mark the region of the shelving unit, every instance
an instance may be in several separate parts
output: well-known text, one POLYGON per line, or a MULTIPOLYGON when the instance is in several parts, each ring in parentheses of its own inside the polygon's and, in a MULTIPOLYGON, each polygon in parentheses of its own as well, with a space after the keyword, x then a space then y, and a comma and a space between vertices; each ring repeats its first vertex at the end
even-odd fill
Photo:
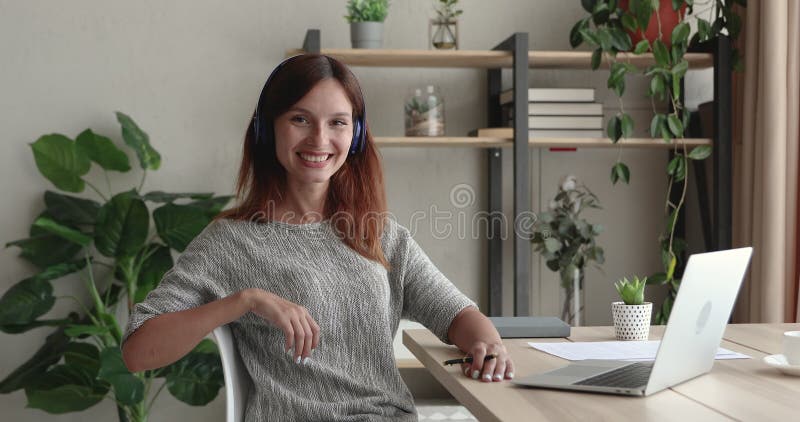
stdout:
MULTIPOLYGON (((529 149, 551 147, 618 148, 606 138, 527 138, 528 73, 530 69, 590 69, 591 52, 559 51, 529 51, 528 33, 515 33, 488 51, 470 50, 447 51, 439 50, 362 49, 321 49, 320 30, 310 29, 306 34, 302 49, 287 49, 286 57, 306 52, 327 54, 351 66, 384 67, 486 68, 488 81, 487 111, 487 128, 476 130, 476 137, 376 137, 375 142, 381 147, 465 147, 486 149, 488 161, 489 216, 502 215, 502 150, 510 148, 513 155, 513 196, 514 228, 520 221, 519 217, 530 213, 530 174, 529 149), (502 128, 499 100, 501 89, 501 73, 502 69, 511 69, 515 104, 514 115, 512 128, 502 128)), ((713 145, 713 214, 707 212, 714 235, 709 243, 711 250, 730 248, 731 241, 731 149, 730 42, 725 37, 686 54, 690 69, 713 67, 715 84, 714 139, 696 138, 680 140, 688 146, 713 145)), ((531 315, 530 285, 531 241, 527 239, 514 231, 514 316, 531 315)), ((502 240, 499 235, 489 239, 489 297, 488 316, 499 316, 502 312, 502 240)), ((624 139, 618 144, 627 148, 653 148, 670 149, 675 146, 660 139, 624 139)), ((618 57, 640 67, 654 63, 652 55, 619 54, 618 57)), ((501 233, 501 219, 491 219, 491 233, 501 233)), ((701 208, 709 206, 701 199, 701 208)), ((605 59, 600 66, 607 67, 605 59)))

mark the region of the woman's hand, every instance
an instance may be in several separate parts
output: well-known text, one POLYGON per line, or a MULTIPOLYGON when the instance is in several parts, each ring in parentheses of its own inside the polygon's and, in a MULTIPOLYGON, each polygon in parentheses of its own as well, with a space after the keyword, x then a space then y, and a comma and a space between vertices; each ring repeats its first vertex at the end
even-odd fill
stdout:
POLYGON ((312 352, 319 344, 320 329, 318 325, 305 308, 299 305, 284 299, 274 294, 260 289, 248 289, 250 311, 266 320, 283 331, 285 336, 285 350, 288 354, 294 348, 293 358, 296 363, 306 363, 312 352))
POLYGON ((473 363, 462 363, 462 371, 465 375, 474 379, 479 379, 484 382, 499 382, 505 379, 512 379, 514 370, 513 363, 505 347, 501 342, 489 343, 478 341, 473 344, 467 351, 467 355, 473 357, 473 363), (491 354, 495 354, 496 358, 484 361, 485 356, 491 354))

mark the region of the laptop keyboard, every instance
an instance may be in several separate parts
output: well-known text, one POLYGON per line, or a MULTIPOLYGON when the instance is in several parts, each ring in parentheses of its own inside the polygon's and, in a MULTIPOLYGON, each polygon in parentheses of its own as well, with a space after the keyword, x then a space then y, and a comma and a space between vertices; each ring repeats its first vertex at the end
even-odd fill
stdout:
POLYGON ((646 385, 653 367, 653 362, 641 362, 629 365, 595 376, 591 377, 572 384, 574 385, 633 388, 646 385))

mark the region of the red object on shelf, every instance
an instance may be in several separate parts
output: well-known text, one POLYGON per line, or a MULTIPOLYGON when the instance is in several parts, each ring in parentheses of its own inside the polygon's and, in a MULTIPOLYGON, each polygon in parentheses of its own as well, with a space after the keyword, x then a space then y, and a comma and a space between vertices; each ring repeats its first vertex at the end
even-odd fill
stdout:
MULTIPOLYGON (((652 43, 654 40, 658 39, 658 34, 659 26, 656 17, 660 16, 662 37, 661 40, 667 47, 671 47, 671 35, 673 30, 680 21, 680 16, 685 15, 686 9, 685 3, 678 12, 672 9, 672 0, 660 0, 660 5, 658 14, 654 13, 651 16, 646 30, 644 34, 640 30, 635 33, 626 31, 630 36, 634 46, 641 40, 646 39, 652 43)), ((620 0, 619 6, 624 10, 628 10, 629 0, 620 0)))

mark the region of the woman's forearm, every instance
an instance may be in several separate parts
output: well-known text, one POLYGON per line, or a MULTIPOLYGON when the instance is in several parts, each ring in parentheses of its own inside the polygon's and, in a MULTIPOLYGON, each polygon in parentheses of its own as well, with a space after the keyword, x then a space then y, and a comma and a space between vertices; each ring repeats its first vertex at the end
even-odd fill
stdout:
POLYGON ((471 346, 477 342, 494 343, 500 343, 501 339, 496 329, 490 320, 485 316, 476 308, 470 306, 461 311, 454 319, 449 329, 448 334, 449 340, 463 351, 467 352, 471 346))
POLYGON ((238 319, 252 309, 253 291, 243 290, 222 299, 184 311, 162 314, 147 321, 127 338, 122 347, 123 360, 130 371, 135 372, 159 368, 173 363, 188 353, 210 332, 217 327, 238 319))

